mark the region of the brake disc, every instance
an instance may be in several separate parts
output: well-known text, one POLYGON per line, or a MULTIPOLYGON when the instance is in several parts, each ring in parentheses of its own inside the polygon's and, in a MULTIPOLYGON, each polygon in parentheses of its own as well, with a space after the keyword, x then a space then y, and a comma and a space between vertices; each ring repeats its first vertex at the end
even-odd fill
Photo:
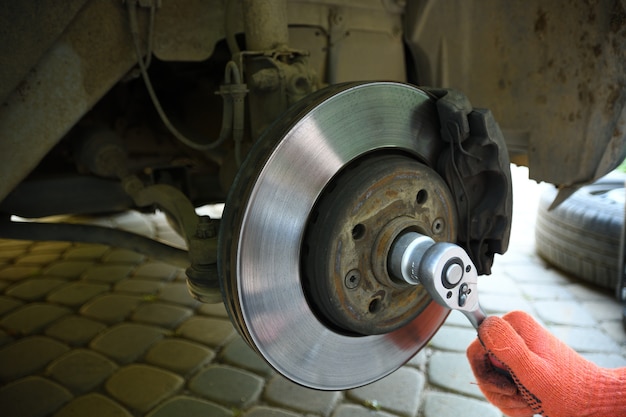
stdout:
POLYGON ((424 346, 445 320, 448 311, 432 301, 422 288, 405 286, 389 278, 387 271, 387 253, 394 239, 403 230, 414 230, 438 241, 456 241, 456 213, 452 197, 445 183, 433 169, 441 150, 438 118, 434 101, 418 88, 398 83, 376 82, 343 84, 320 90, 297 104, 267 130, 250 152, 231 188, 222 219, 219 248, 219 266, 224 300, 232 320, 241 335, 275 370, 298 384, 321 390, 341 390, 368 384, 389 374, 404 364, 424 346))

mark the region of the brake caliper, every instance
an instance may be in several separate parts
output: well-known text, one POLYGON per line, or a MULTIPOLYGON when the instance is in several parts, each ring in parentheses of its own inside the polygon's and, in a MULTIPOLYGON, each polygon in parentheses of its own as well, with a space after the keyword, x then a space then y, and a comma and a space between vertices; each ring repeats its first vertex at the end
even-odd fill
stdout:
POLYGON ((476 266, 479 274, 490 274, 495 253, 504 254, 508 247, 512 217, 512 192, 510 166, 506 145, 501 131, 490 110, 484 109, 474 109, 467 98, 458 91, 439 89, 423 89, 435 100, 440 120, 442 140, 446 143, 446 147, 439 156, 437 170, 447 183, 456 199, 459 223, 457 243, 465 249, 476 266))

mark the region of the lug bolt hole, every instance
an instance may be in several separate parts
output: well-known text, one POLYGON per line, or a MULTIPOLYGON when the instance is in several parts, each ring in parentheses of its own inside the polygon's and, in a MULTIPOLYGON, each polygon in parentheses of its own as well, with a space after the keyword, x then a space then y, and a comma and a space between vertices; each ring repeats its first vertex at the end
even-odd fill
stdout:
POLYGON ((380 311, 382 307, 380 298, 375 298, 373 299, 372 299, 369 305, 368 309, 371 314, 374 314, 380 311))
POLYGON ((360 223, 356 225, 355 225, 352 230, 352 237, 354 240, 358 240, 364 237, 366 229, 364 225, 360 223))
POLYGON ((416 200, 417 204, 421 205, 425 204, 428 199, 428 192, 424 189, 423 189, 419 191, 416 196, 416 200))

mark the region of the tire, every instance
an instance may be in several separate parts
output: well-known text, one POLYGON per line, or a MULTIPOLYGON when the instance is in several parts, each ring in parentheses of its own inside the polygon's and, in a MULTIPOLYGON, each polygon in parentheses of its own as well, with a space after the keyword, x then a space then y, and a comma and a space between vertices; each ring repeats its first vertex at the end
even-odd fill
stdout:
POLYGON ((556 195, 556 189, 552 186, 543 191, 540 197, 535 230, 537 253, 550 264, 584 281, 615 291, 617 286, 620 242, 624 219, 624 186, 626 174, 614 172, 592 184, 584 186, 553 210, 547 211, 556 195))

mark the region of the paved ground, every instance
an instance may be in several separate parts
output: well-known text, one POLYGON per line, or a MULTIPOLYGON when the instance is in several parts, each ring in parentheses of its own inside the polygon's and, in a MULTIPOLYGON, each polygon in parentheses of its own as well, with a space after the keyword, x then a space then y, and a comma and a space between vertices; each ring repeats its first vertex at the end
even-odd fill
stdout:
MULTIPOLYGON (((283 417, 306 416, 351 417, 457 417, 494 417, 502 415, 484 400, 473 379, 464 351, 476 334, 462 315, 452 314, 428 346, 399 371, 369 386, 344 392, 317 392, 296 386, 275 373, 244 344, 231 325, 222 305, 200 305, 188 296, 182 271, 128 251, 103 246, 60 242, 0 241, 0 415, 10 417, 53 416, 141 416, 160 417, 183 416, 283 417)), ((626 335, 622 329, 619 305, 609 293, 583 285, 547 267, 534 253, 533 229, 538 187, 525 179, 526 169, 514 169, 515 204, 514 227, 509 253, 496 259, 493 276, 480 278, 481 300, 488 313, 501 314, 516 308, 528 311, 574 348, 602 366, 626 366, 626 335)), ((142 216, 131 213, 99 221, 176 241, 176 237, 161 216, 142 216)))

